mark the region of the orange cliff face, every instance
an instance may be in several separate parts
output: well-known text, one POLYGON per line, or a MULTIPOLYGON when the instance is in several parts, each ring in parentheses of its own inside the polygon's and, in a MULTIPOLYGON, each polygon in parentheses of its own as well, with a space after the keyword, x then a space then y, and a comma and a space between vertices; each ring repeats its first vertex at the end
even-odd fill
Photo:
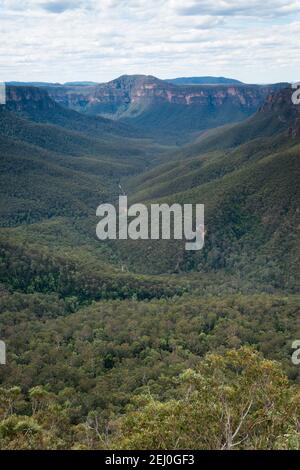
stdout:
POLYGON ((273 90, 272 86, 244 85, 175 85, 151 76, 134 75, 132 76, 122 76, 110 82, 91 86, 79 87, 80 86, 54 88, 49 90, 50 95, 59 103, 70 108, 84 111, 94 114, 100 114, 121 117, 133 108, 137 114, 139 108, 143 110, 148 106, 166 103, 184 106, 199 106, 213 108, 231 104, 254 112, 263 103, 265 99, 273 90))
POLYGON ((37 87, 31 86, 6 86, 7 102, 7 106, 10 110, 19 112, 37 108, 42 109, 54 109, 57 105, 49 96, 46 90, 37 87))
POLYGON ((266 90, 256 86, 213 86, 205 85, 179 86, 173 85, 153 77, 139 77, 134 80, 122 76, 121 78, 103 85, 98 85, 95 90, 95 93, 99 103, 110 99, 117 101, 135 103, 146 101, 150 101, 154 103, 158 101, 180 104, 187 106, 195 104, 207 104, 214 103, 221 106, 226 100, 230 99, 235 100, 242 105, 259 105, 262 95, 266 95, 266 90))

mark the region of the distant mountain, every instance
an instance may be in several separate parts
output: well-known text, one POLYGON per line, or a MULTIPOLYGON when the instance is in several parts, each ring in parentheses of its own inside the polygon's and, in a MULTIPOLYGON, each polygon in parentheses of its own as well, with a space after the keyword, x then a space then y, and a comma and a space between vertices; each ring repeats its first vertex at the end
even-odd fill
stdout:
POLYGON ((7 85, 18 86, 27 86, 25 87, 31 86, 40 87, 57 86, 61 86, 63 85, 59 83, 45 82, 27 82, 9 81, 11 82, 6 82, 7 85))
POLYGON ((65 81, 64 86, 94 86, 98 84, 98 82, 86 81, 76 81, 72 82, 66 82, 65 81))
POLYGON ((47 88, 51 97, 62 106, 92 115, 99 115, 128 123, 148 133, 149 136, 172 143, 178 143, 189 140, 193 133, 201 131, 228 123, 240 121, 254 113, 274 89, 283 85, 275 85, 265 86, 240 84, 236 85, 190 85, 178 86, 156 78, 152 76, 136 75, 124 75, 113 81, 89 87, 51 87, 47 88))
POLYGON ((207 84, 211 85, 220 84, 233 85, 244 84, 241 81, 234 79, 222 77, 205 76, 203 77, 182 77, 171 79, 167 79, 164 81, 177 85, 192 85, 207 84))
POLYGON ((48 82, 27 82, 9 81, 11 82, 6 82, 7 85, 18 86, 33 86, 37 87, 66 86, 93 86, 98 84, 98 82, 86 81, 82 81, 66 82, 62 84, 57 82, 56 83, 48 82))

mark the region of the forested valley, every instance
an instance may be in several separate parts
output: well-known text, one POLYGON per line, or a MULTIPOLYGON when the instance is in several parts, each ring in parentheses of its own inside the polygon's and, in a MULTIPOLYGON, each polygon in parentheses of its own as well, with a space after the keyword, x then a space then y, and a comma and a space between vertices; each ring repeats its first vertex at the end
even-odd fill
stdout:
MULTIPOLYGON (((276 87, 265 102, 249 117, 241 114, 238 122, 233 121, 234 107, 225 125, 195 131, 193 123, 179 143, 154 132, 165 118, 160 108, 130 122, 130 118, 113 120, 67 108, 56 102, 49 91, 35 87, 10 86, 7 106, 0 106, 0 164, 1 168, 0 251, 0 340, 6 341, 7 363, 0 366, 0 449, 300 449, 300 367, 291 362, 293 340, 300 340, 299 246, 300 208, 300 154, 299 109, 290 102, 290 89, 276 87), (117 240, 102 242, 96 239, 96 207, 103 202, 116 202, 121 189, 126 191, 130 202, 204 203, 205 209, 206 241, 201 252, 186 252, 180 241, 117 240)), ((187 124, 187 111, 177 107, 178 128, 182 119, 187 124)))

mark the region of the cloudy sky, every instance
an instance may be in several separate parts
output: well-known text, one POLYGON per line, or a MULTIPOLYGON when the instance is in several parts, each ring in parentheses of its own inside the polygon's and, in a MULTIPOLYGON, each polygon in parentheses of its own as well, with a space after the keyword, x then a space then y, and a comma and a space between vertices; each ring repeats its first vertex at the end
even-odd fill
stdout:
POLYGON ((240 79, 249 83, 258 82, 293 81, 300 80, 300 0, 0 0, 0 81, 18 80, 23 81, 57 81, 61 82, 80 80, 107 81, 123 74, 150 74, 163 78, 182 76, 221 75, 240 79))

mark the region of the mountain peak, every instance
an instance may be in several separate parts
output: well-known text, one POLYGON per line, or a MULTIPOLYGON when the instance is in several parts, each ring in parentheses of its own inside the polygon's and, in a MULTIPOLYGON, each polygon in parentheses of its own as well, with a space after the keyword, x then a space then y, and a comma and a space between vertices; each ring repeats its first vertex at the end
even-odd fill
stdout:
POLYGON ((113 80, 111 81, 124 80, 147 80, 149 79, 154 80, 161 81, 160 79, 152 75, 138 74, 134 74, 130 75, 128 74, 124 74, 120 76, 113 80))
POLYGON ((165 82, 154 76, 150 75, 144 75, 140 74, 128 75, 124 74, 117 78, 105 83, 98 84, 98 87, 120 85, 125 87, 127 86, 131 87, 134 86, 136 87, 151 83, 161 84, 161 86, 166 86, 166 82, 165 82))

